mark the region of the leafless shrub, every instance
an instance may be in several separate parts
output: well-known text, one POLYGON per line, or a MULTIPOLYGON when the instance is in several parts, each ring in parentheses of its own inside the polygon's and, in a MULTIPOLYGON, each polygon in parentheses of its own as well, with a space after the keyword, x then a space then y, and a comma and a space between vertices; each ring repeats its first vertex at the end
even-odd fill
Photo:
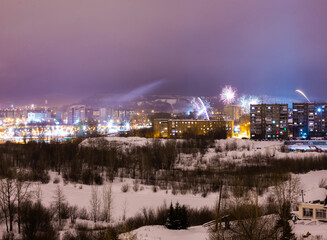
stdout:
POLYGON ((54 184, 56 184, 60 183, 60 178, 59 177, 55 177, 55 179, 53 181, 54 184))
POLYGON ((129 184, 127 182, 125 185, 124 183, 121 187, 121 191, 125 193, 128 192, 129 188, 129 184))
POLYGON ((327 189, 327 178, 322 178, 319 182, 319 188, 323 188, 327 189))

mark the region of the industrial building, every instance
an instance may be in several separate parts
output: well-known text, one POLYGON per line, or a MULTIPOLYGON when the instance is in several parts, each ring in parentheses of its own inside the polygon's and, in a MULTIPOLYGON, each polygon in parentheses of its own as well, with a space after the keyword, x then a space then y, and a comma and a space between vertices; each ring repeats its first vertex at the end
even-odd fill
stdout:
POLYGON ((206 120, 184 119, 154 119, 154 138, 182 138, 189 135, 194 136, 200 136, 212 134, 225 132, 226 130, 227 137, 232 137, 233 133, 234 121, 232 120, 206 120))
POLYGON ((284 139, 288 138, 288 104, 257 104, 250 106, 250 135, 252 139, 271 139, 269 140, 278 139, 284 139))

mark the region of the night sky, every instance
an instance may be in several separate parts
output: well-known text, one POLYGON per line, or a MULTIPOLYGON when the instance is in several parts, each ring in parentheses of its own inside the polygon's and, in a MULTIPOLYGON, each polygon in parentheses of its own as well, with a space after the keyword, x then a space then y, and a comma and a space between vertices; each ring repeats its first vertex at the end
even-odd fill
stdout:
POLYGON ((79 98, 98 93, 122 93, 145 88, 149 94, 175 94, 203 96, 218 95, 220 90, 226 83, 238 88, 238 93, 300 98, 294 91, 299 88, 313 98, 327 100, 326 92, 327 84, 327 0, 225 0, 157 0, 119 0, 115 1, 107 0, 1 0, 0 5, 0 100, 15 99, 25 99, 48 96, 54 101, 59 98, 79 98))

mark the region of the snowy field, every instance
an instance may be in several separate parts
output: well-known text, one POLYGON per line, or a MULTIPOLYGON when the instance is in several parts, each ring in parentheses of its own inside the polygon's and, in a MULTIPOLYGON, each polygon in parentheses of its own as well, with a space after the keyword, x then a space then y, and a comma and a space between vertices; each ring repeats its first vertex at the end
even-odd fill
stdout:
POLYGON ((138 240, 193 240, 208 240, 209 238, 208 232, 207 228, 201 226, 197 226, 191 227, 186 230, 170 230, 163 226, 145 226, 140 228, 133 231, 131 233, 135 234, 138 240))
MULTIPOLYGON (((113 219, 116 223, 121 220, 125 210, 126 212, 126 218, 135 216, 136 214, 141 213, 143 208, 151 208, 155 209, 166 203, 168 207, 172 201, 173 205, 177 202, 189 206, 193 208, 197 208, 205 206, 210 207, 214 207, 218 194, 210 194, 205 198, 201 197, 200 194, 196 195, 190 194, 180 195, 182 194, 173 195, 169 189, 168 191, 159 189, 154 193, 151 186, 139 184, 139 189, 136 193, 132 188, 134 179, 125 179, 120 183, 120 179, 116 179, 112 184, 113 208, 113 219), (129 184, 129 190, 125 193, 120 190, 123 184, 129 184), (142 191, 141 188, 145 188, 142 191)), ((91 189, 90 185, 67 183, 65 185, 60 177, 60 183, 55 185, 53 182, 54 178, 59 176, 55 173, 51 171, 51 179, 49 183, 41 185, 42 195, 42 200, 45 205, 48 206, 54 201, 55 192, 58 185, 62 187, 65 196, 70 205, 76 205, 80 208, 90 209, 91 189)), ((98 186, 100 196, 102 196, 102 186, 98 186)))
POLYGON ((319 184, 322 179, 326 179, 327 182, 327 170, 322 170, 320 171, 311 171, 305 174, 299 174, 294 176, 299 176, 301 180, 302 189, 304 190, 304 202, 308 202, 316 200, 324 200, 326 196, 327 192, 327 190, 323 188, 319 188, 319 184))
MULTIPOLYGON (((150 208, 155 209, 165 204, 169 206, 171 202, 175 204, 176 202, 194 208, 208 207, 212 209, 215 205, 218 197, 218 193, 210 193, 204 198, 200 193, 195 195, 189 193, 183 195, 179 193, 175 195, 169 190, 161 190, 158 186, 156 192, 153 191, 153 186, 139 184, 139 190, 135 192, 133 186, 135 180, 126 178, 122 180, 117 177, 112 184, 113 210, 112 208, 113 222, 116 223, 121 222, 125 214, 126 219, 142 212, 143 208, 150 208), (124 184, 129 184, 129 189, 125 194, 121 189, 124 184)), ((325 153, 280 152, 284 142, 274 141, 258 141, 246 140, 229 139, 225 140, 217 140, 208 150, 204 155, 181 154, 177 162, 177 166, 183 168, 189 168, 204 167, 216 163, 216 159, 222 162, 228 162, 241 163, 248 158, 262 156, 271 156, 277 159, 286 157, 291 158, 298 159, 306 157, 319 156, 325 153)), ((92 187, 89 185, 73 183, 65 183, 60 175, 54 172, 50 172, 51 181, 47 184, 34 185, 35 190, 40 187, 42 194, 42 202, 49 207, 54 200, 56 190, 58 185, 62 187, 65 197, 69 205, 77 205, 79 209, 84 208, 89 212, 90 208, 91 193, 92 187), (58 178, 60 183, 53 183, 58 178)), ((204 240, 208 239, 208 229, 202 226, 197 226, 191 227, 187 230, 171 230, 167 229, 163 226, 145 226, 133 231, 139 239, 143 240, 204 240)), ((327 180, 327 170, 320 171, 312 171, 305 174, 298 174, 301 181, 301 188, 304 192, 304 200, 307 202, 317 200, 323 200, 327 194, 327 190, 323 188, 319 188, 319 184, 323 178, 327 180)), ((135 137, 130 138, 112 137, 108 137, 101 141, 102 147, 114 146, 123 149, 135 146, 144 146, 154 140, 135 137)), ((313 235, 306 239, 313 239, 313 236, 323 236, 327 240, 327 225, 315 222, 301 221, 294 226, 294 231, 299 237, 309 232, 313 235)), ((80 146, 99 146, 99 139, 90 139, 82 142, 80 146)), ((259 198, 259 202, 264 202, 269 193, 269 191, 259 198)), ((103 186, 97 186, 100 196, 102 196, 102 190, 103 186)), ((164 143, 169 140, 161 139, 160 141, 164 143)))
MULTIPOLYGON (((229 139, 225 140, 216 140, 214 146, 211 146, 204 155, 181 154, 178 158, 177 167, 190 169, 198 167, 204 167, 215 164, 217 158, 221 162, 228 162, 241 163, 245 160, 252 157, 269 156, 277 159, 282 158, 302 159, 307 157, 320 156, 326 153, 308 152, 282 152, 281 150, 284 143, 280 141, 262 141, 244 140, 229 139)), ((196 239, 200 240, 208 239, 207 229, 201 226, 193 227, 187 230, 177 231, 173 230, 169 230, 162 226, 146 226, 132 232, 137 235, 139 239, 151 240, 168 239, 166 240, 181 239, 196 239)), ((167 194, 163 191, 154 194, 150 189, 146 189, 147 193, 144 200, 144 205, 140 204, 136 207, 140 209, 144 206, 151 207, 158 207, 157 196, 162 196, 168 203, 175 200, 193 207, 210 206, 214 206, 217 196, 213 194, 209 194, 208 198, 202 198, 201 196, 187 195, 181 195, 173 196, 170 192, 167 194)), ((306 174, 298 174, 301 180, 301 188, 304 193, 304 201, 323 200, 327 193, 326 189, 319 188, 319 184, 322 179, 327 179, 327 169, 320 171, 312 171, 306 174)), ((312 239, 316 236, 320 236, 327 240, 327 225, 317 222, 301 221, 294 225, 294 231, 299 238, 309 231, 312 235, 306 239, 312 239)), ((109 137, 105 139, 108 145, 122 146, 126 147, 137 146, 144 146, 148 143, 151 143, 152 139, 138 138, 127 138, 109 137)), ((120 189, 119 183, 115 183, 116 187, 117 200, 124 201, 124 194, 119 193, 120 189)), ((308 147, 300 143, 287 146, 296 149, 305 149, 308 147)), ((269 193, 266 193, 258 199, 260 202, 264 202, 269 193)), ((128 196, 138 199, 138 195, 142 193, 134 193, 130 192, 128 196)), ((83 141, 82 145, 86 146, 90 144, 83 141)), ((160 139, 162 143, 170 140, 160 139)), ((134 208, 133 213, 141 211, 134 208)), ((321 148, 326 148, 326 146, 318 146, 321 148)), ((119 213, 114 214, 119 217, 119 213)))
MULTIPOLYGON (((162 226, 145 226, 135 230, 131 232, 135 234, 138 240, 209 240, 209 232, 207 228, 202 226, 197 226, 191 227, 186 230, 170 230, 162 226)), ((307 238, 303 238, 309 240, 327 240, 327 223, 318 223, 314 222, 304 221, 304 223, 295 224, 293 227, 293 230, 299 240, 300 239, 309 232, 311 235, 307 238)))
MULTIPOLYGON (((196 195, 189 194, 181 195, 182 194, 173 195, 169 189, 168 192, 159 189, 157 192, 153 192, 152 186, 140 185, 145 190, 134 192, 132 188, 133 179, 126 179, 122 182, 117 178, 112 185, 113 197, 113 217, 115 222, 119 222, 122 218, 125 210, 127 218, 142 212, 143 207, 155 209, 165 203, 168 205, 172 202, 178 202, 194 208, 206 207, 214 207, 218 194, 210 194, 205 198, 201 197, 200 194, 196 195), (121 192, 121 186, 127 182, 130 186, 129 192, 125 193, 121 192)), ((207 228, 200 226, 191 227, 187 230, 169 230, 162 226, 146 226, 132 232, 138 236, 138 239, 151 240, 173 240, 178 239, 197 240, 208 239, 208 235, 207 228)), ((327 190, 319 187, 319 183, 322 179, 327 178, 327 169, 320 171, 312 171, 306 174, 299 174, 301 181, 301 186, 304 191, 304 198, 306 202, 319 199, 323 200, 327 194, 327 190)), ((90 209, 91 186, 87 185, 67 183, 66 186, 60 178, 60 183, 67 200, 71 205, 76 205, 82 208, 90 209)), ((300 236, 309 232, 314 236, 325 236, 327 240, 327 224, 316 225, 317 222, 301 221, 294 225, 294 232, 300 236)), ((42 193, 42 201, 48 207, 54 199, 54 193, 58 185, 53 183, 53 179, 59 176, 52 172, 51 174, 51 181, 47 184, 41 185, 42 193)), ((100 193, 102 188, 100 185, 98 188, 100 193)), ((266 194, 260 198, 264 200, 266 194)), ((306 239, 313 239, 312 236, 306 239)))

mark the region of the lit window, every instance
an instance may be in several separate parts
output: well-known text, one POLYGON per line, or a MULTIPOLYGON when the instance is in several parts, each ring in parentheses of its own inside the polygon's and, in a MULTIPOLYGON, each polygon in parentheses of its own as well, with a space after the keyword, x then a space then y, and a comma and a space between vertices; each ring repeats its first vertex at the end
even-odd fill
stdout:
POLYGON ((326 210, 322 209, 316 209, 316 218, 319 219, 326 219, 326 210))
POLYGON ((313 209, 311 208, 303 208, 303 217, 313 217, 313 209))

